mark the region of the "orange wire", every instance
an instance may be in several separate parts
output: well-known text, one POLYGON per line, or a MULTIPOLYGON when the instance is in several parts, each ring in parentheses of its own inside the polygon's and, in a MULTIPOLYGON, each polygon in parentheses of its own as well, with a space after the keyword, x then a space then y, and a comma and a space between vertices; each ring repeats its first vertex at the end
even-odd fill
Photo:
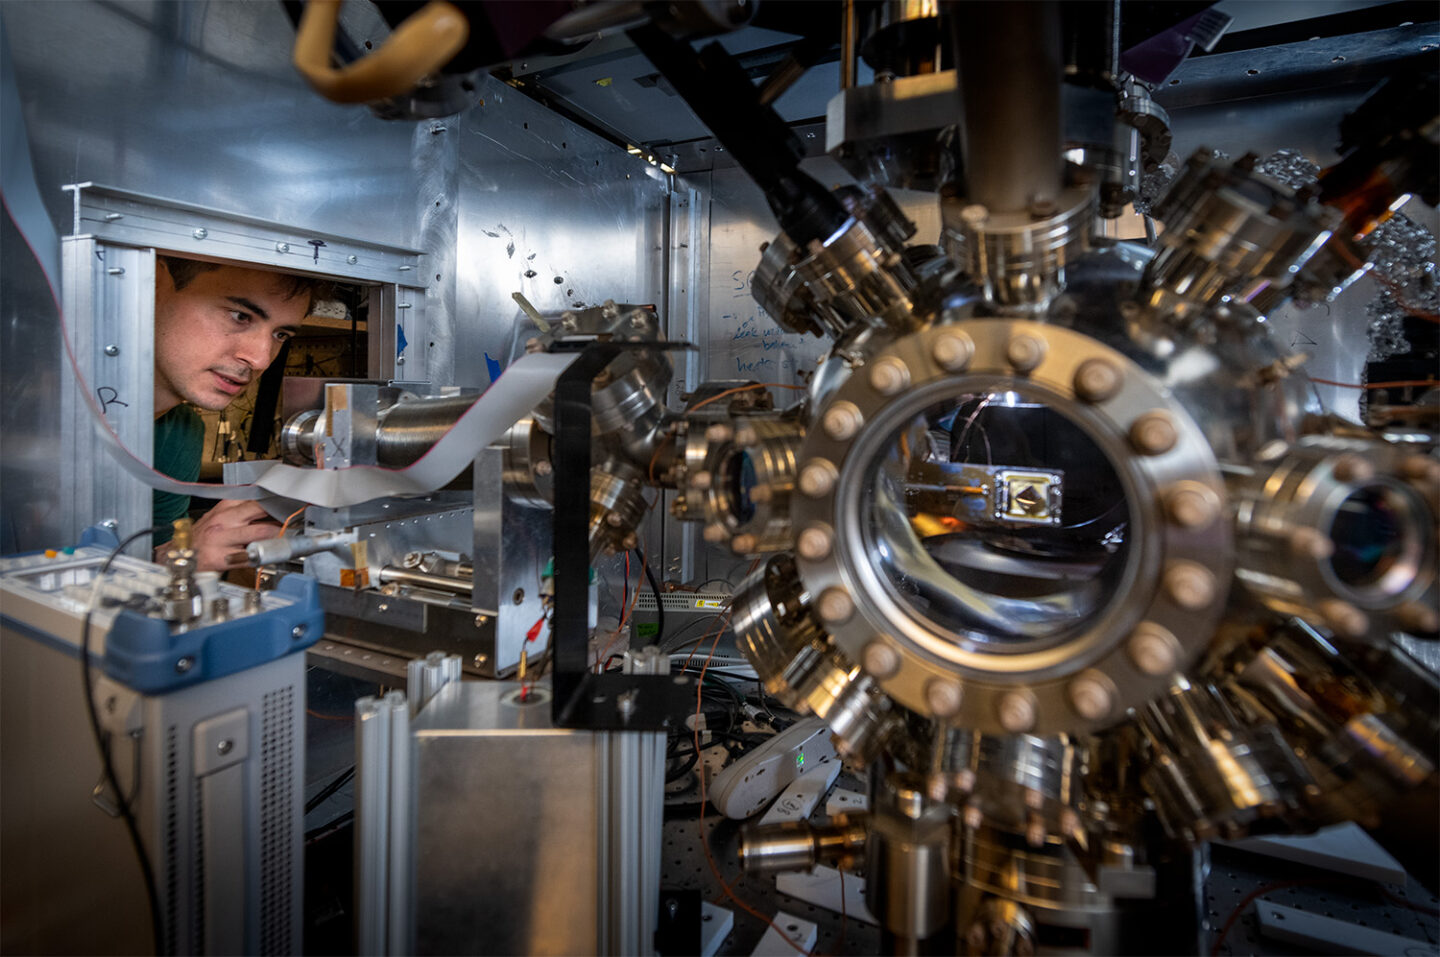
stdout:
MULTIPOLYGON (((607 659, 610 650, 620 638, 627 620, 637 604, 643 578, 637 580, 637 585, 627 608, 622 611, 622 616, 615 635, 607 644, 598 657, 596 663, 597 672, 604 670, 604 664, 607 659)), ((628 550, 627 552, 627 565, 628 563, 628 550)))
MULTIPOLYGON (((703 852, 714 876, 727 896, 734 904, 771 927, 793 949, 804 957, 812 957, 811 953, 798 946, 776 924, 773 920, 741 900, 724 879, 710 850, 705 828, 705 806, 707 801, 704 759, 698 762, 696 771, 700 785, 699 837, 703 852)), ((703 680, 716 650, 721 634, 716 634, 712 647, 704 662, 697 685, 695 718, 693 730, 693 743, 697 757, 702 754, 700 743, 700 719, 702 715, 703 680)))
MULTIPOLYGON (((276 537, 283 537, 291 521, 305 511, 308 505, 303 505, 298 509, 289 515, 284 521, 276 537)), ((264 566, 260 566, 256 568, 254 591, 260 591, 261 572, 264 566)))
POLYGON ((776 383, 755 383, 725 390, 698 403, 687 411, 692 412, 697 410, 712 402, 736 393, 766 388, 779 388, 803 391, 808 387, 776 383))
POLYGON ((1440 380, 1402 380, 1363 384, 1355 383, 1348 383, 1326 379, 1310 377, 1310 381, 1317 384, 1321 384, 1344 388, 1371 390, 1394 388, 1440 386, 1440 380))
POLYGON ((284 535, 291 521, 305 511, 308 505, 303 505, 298 509, 292 513, 285 519, 277 536, 275 537, 280 537, 284 535))

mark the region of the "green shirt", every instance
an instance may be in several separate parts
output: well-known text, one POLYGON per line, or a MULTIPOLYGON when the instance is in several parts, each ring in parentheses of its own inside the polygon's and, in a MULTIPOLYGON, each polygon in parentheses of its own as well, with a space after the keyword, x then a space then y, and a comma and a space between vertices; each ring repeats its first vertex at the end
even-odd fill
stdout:
MULTIPOLYGON (((154 421, 153 448, 153 468, 178 481, 195 482, 199 476, 205 429, 203 419, 190 405, 180 404, 154 421)), ((168 525, 188 514, 191 496, 155 490, 152 496, 152 518, 155 525, 168 525)), ((156 546, 169 541, 173 533, 168 526, 164 531, 155 533, 154 542, 156 546)))

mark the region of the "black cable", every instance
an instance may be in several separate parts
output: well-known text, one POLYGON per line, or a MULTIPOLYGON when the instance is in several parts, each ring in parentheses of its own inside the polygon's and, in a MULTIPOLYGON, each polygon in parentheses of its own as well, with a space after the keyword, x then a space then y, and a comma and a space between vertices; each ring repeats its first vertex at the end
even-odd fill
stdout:
MULTIPOLYGON (((102 729, 94 699, 90 655, 91 622, 96 602, 92 600, 85 614, 82 626, 80 661, 83 695, 94 740, 101 759, 106 782, 113 792, 133 848, 140 866, 146 889, 156 953, 164 955, 166 951, 157 885, 149 857, 141 838, 133 812, 120 787, 105 734, 102 729)), ((97 594, 100 581, 123 550, 138 539, 168 530, 168 524, 140 530, 127 537, 113 549, 102 564, 96 576, 97 594)))
POLYGON ((643 568, 655 599, 657 615, 657 634, 655 644, 660 646, 664 637, 664 613, 661 595, 656 579, 649 565, 645 555, 637 546, 634 551, 643 568))
POLYGON ((305 804, 304 813, 308 814, 320 806, 353 778, 356 772, 356 766, 351 766, 348 770, 339 775, 334 781, 327 785, 305 804))

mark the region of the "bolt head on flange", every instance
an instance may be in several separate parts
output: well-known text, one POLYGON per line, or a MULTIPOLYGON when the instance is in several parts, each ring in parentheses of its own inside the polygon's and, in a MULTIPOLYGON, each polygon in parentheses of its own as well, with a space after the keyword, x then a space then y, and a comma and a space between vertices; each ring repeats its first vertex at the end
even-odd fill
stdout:
POLYGON ((1074 375, 1073 385, 1076 392, 1084 401, 1092 403, 1102 402, 1114 396, 1119 390, 1123 382, 1123 378, 1118 368, 1112 363, 1103 359, 1089 359, 1081 364, 1074 375))
POLYGON ((870 369, 869 380, 872 387, 882 395, 891 396, 899 393, 909 386, 911 378, 908 366, 899 358, 888 356, 877 361, 870 369))
POLYGON ((1029 334, 1020 334, 1011 338, 1006 347, 1006 359, 1018 372, 1027 373, 1039 366, 1045 355, 1048 347, 1045 339, 1029 334))
POLYGON ((865 421, 862 414, 854 404, 842 401, 837 403, 825 412, 821 424, 825 433, 833 439, 843 441, 853 438, 865 421))
POLYGON ((810 561, 821 561, 830 555, 833 545, 833 534, 827 526, 818 523, 802 530, 797 541, 797 551, 800 556, 810 561))
POLYGON ((936 338, 932 346, 932 357, 939 366, 949 372, 963 371, 969 364, 974 354, 975 346, 970 336, 958 330, 945 333, 936 338))
POLYGON ((1091 721, 1098 721, 1108 717, 1114 708, 1115 696, 1114 686, 1104 674, 1091 670, 1082 673, 1071 680, 1067 689, 1071 705, 1081 717, 1091 721))
POLYGON ((816 606, 816 610, 821 620, 831 624, 843 624, 853 616, 855 609, 854 602, 849 593, 839 586, 833 586, 824 590, 819 597, 816 606))
POLYGON ((1172 563, 1166 570, 1163 579, 1163 587, 1168 598, 1178 606, 1189 611, 1199 611, 1209 606, 1215 601, 1218 588, 1213 574, 1203 566, 1193 562, 1180 561, 1172 563))
POLYGON ((1133 423, 1130 432, 1131 443, 1135 450, 1146 456, 1159 455, 1170 451, 1178 441, 1178 432, 1169 414, 1162 411, 1154 411, 1141 416, 1133 423))
POLYGON ((865 671, 876 678, 883 680, 891 677, 899 671, 901 664, 899 653, 890 645, 880 640, 874 640, 864 647, 861 657, 861 664, 865 671))
POLYGON ((1180 652, 1178 640, 1167 630, 1153 622, 1142 622, 1133 632, 1127 642, 1126 649, 1133 663, 1142 673, 1157 677, 1173 673, 1178 667, 1180 652))
POLYGON ((1012 733, 1026 733, 1035 726, 1037 715, 1035 700, 1028 691, 1008 691, 1000 697, 997 707, 998 720, 1003 728, 1012 733))
POLYGON ((945 679, 932 679, 925 686, 925 699, 931 713, 935 716, 941 718, 951 717, 959 711, 962 698, 962 689, 959 682, 945 679))
POLYGON ((829 494, 833 490, 838 477, 838 471, 834 464, 824 459, 816 459, 808 462, 801 470, 798 482, 801 492, 808 497, 819 498, 829 494))
POLYGON ((1340 599, 1326 599, 1320 603, 1319 610, 1326 624, 1339 636, 1345 638, 1362 638, 1369 629, 1369 617, 1357 607, 1340 599))

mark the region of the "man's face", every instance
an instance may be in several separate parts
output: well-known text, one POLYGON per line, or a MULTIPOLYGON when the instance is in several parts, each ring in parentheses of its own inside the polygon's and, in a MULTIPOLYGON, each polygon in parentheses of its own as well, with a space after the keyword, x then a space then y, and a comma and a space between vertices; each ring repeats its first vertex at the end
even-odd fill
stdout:
POLYGON ((295 333, 308 310, 309 298, 305 293, 287 298, 287 281, 277 274, 230 265, 200 273, 178 291, 164 263, 156 264, 155 359, 155 400, 157 412, 185 401, 214 412, 225 409, 275 358, 283 342, 295 333))

